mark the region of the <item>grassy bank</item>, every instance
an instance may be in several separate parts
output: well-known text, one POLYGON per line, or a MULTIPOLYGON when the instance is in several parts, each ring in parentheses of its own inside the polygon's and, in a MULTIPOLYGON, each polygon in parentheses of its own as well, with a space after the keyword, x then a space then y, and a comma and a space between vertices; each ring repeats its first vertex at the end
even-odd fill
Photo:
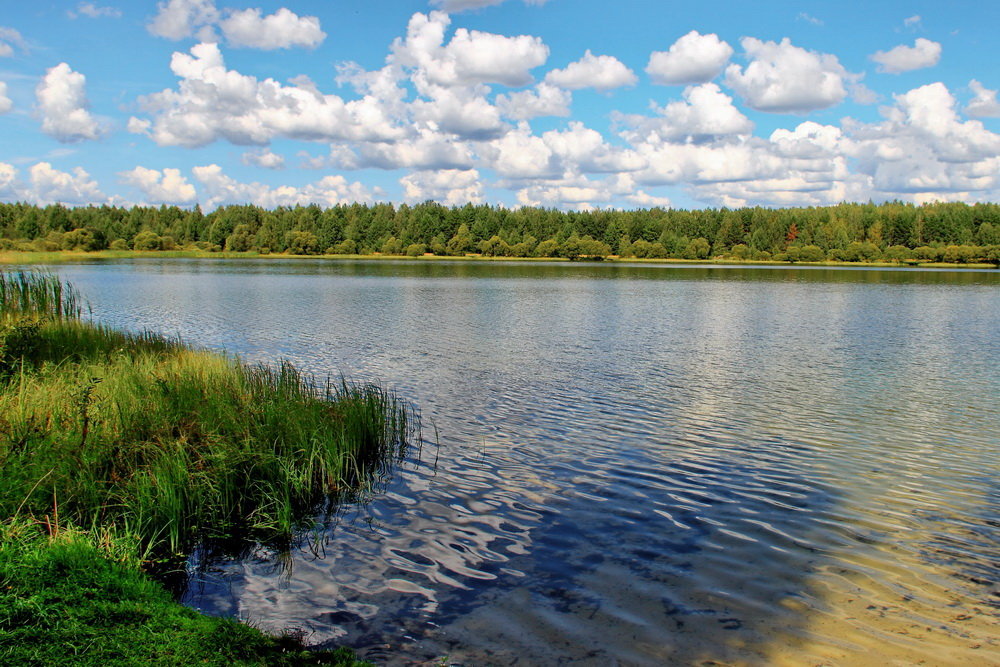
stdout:
MULTIPOLYGON (((330 255, 261 254, 255 251, 241 252, 210 252, 198 250, 145 251, 125 250, 121 251, 104 250, 100 251, 0 251, 0 265, 40 265, 87 261, 151 258, 248 259, 287 259, 291 258, 368 260, 369 261, 405 259, 423 261, 545 262, 570 262, 565 257, 505 257, 470 254, 459 256, 443 256, 428 254, 415 256, 375 254, 357 255, 330 255)), ((612 255, 602 260, 615 263, 698 265, 708 264, 726 266, 815 266, 887 268, 913 267, 934 268, 998 268, 997 264, 981 263, 957 263, 922 261, 888 261, 884 260, 863 262, 835 261, 831 260, 812 262, 800 261, 796 262, 726 258, 692 259, 672 258, 623 258, 612 255)))
MULTIPOLYGON (((314 381, 286 363, 274 369, 200 351, 158 335, 119 332, 79 319, 84 305, 72 289, 49 275, 0 273, 0 531, 0 661, 15 664, 104 663, 121 652, 121 664, 143 663, 152 654, 177 655, 169 664, 195 662, 276 664, 294 654, 293 641, 272 639, 230 622, 202 618, 177 605, 140 571, 164 560, 181 559, 197 544, 212 540, 286 541, 298 530, 312 525, 313 517, 358 491, 406 445, 407 412, 392 394, 374 386, 314 381)), ((344 656, 310 655, 309 660, 339 660, 344 656)))

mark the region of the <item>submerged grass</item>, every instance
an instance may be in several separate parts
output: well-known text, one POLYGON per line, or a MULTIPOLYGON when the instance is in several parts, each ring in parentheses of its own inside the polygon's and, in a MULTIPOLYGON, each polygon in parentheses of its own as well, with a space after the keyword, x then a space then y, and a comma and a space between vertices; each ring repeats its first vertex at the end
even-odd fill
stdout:
MULTIPOLYGON (((0 517, 5 517, 0 554, 0 661, 34 630, 62 643, 61 635, 42 621, 64 593, 56 581, 32 574, 17 562, 62 563, 68 557, 80 576, 101 553, 109 563, 94 567, 107 575, 101 586, 139 576, 140 565, 189 553, 198 543, 214 539, 286 540, 339 498, 356 493, 385 462, 402 453, 409 430, 408 411, 393 394, 377 386, 313 380, 286 362, 276 367, 246 364, 229 357, 191 349, 180 342, 153 334, 120 332, 77 319, 83 308, 77 293, 50 275, 26 273, 0 276, 0 517)), ((121 627, 114 625, 96 645, 115 642, 121 627)), ((213 625, 199 631, 239 633, 230 626, 213 625)), ((135 586, 136 601, 160 605, 135 586)), ((95 595, 89 614, 106 602, 95 595)), ((68 634, 82 631, 68 624, 68 634)))

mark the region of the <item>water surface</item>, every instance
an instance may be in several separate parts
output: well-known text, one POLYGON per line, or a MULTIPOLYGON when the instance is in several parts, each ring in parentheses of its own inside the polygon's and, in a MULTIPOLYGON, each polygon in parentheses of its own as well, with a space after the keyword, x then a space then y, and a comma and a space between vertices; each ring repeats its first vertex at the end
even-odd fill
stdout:
POLYGON ((338 523, 286 558, 217 563, 196 575, 184 601, 212 613, 240 615, 268 629, 301 628, 312 644, 346 643, 373 660, 405 665, 445 656, 462 664, 679 664, 711 660, 741 664, 890 663, 999 664, 1000 466, 1000 272, 978 271, 415 262, 134 260, 56 267, 93 301, 95 319, 118 326, 153 329, 254 360, 290 359, 311 372, 385 382, 420 408, 425 439, 369 505, 346 508, 338 523))

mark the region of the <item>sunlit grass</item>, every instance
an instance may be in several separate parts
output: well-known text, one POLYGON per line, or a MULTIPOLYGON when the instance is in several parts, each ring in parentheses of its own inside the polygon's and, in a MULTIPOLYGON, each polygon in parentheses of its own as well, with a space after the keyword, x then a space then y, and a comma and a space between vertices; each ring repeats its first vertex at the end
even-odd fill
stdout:
MULTIPOLYGON (((85 587, 88 567, 104 573, 96 588, 114 586, 116 578, 130 583, 154 559, 182 557, 205 540, 287 541, 300 529, 311 527, 316 515, 360 493, 404 452, 412 424, 407 408, 393 393, 375 385, 313 379, 287 362, 272 366, 246 364, 234 358, 193 349, 179 341, 150 333, 121 332, 77 318, 85 308, 77 292, 47 273, 0 274, 0 565, 0 663, 14 655, 31 663, 29 648, 13 646, 37 633, 55 642, 62 631, 48 620, 63 614, 60 583, 42 576, 54 566, 85 587), (41 574, 27 574, 37 561, 41 574)), ((123 595, 138 605, 161 605, 140 582, 123 595)), ((127 638, 116 624, 101 636, 102 651, 127 638)), ((200 626, 199 633, 229 633, 241 642, 242 631, 218 624, 200 626)), ((108 614, 123 614, 123 626, 160 613, 144 611, 137 616, 108 607, 108 614)), ((103 608, 103 602, 91 601, 88 614, 103 608)))

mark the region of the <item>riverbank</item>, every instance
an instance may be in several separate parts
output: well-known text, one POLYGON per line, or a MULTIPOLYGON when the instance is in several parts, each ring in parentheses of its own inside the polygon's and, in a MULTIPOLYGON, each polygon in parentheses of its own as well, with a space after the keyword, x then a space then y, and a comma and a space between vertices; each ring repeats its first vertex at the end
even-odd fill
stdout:
POLYGON ((170 594, 143 572, 180 562, 199 544, 287 544, 298 530, 313 526, 315 516, 334 510, 337 500, 352 499, 405 448, 409 414, 394 395, 376 386, 316 381, 286 363, 276 368, 247 364, 150 333, 119 332, 80 319, 86 305, 71 287, 44 273, 0 274, 0 662, 7 664, 354 664, 345 652, 306 653, 294 635, 275 638, 229 620, 203 617, 171 600, 170 594))
POLYGON ((128 259, 158 258, 235 259, 294 259, 361 260, 369 261, 392 260, 499 262, 503 263, 597 261, 620 264, 755 266, 806 266, 872 268, 934 268, 957 269, 997 269, 998 265, 986 263, 908 262, 879 261, 865 262, 832 261, 807 262, 803 261, 743 260, 728 258, 694 259, 670 258, 625 258, 611 256, 598 260, 583 258, 574 261, 561 257, 492 257, 475 254, 459 256, 448 256, 425 254, 417 256, 372 254, 362 255, 320 254, 304 255, 230 251, 212 252, 196 250, 144 251, 128 250, 124 251, 102 250, 98 251, 0 251, 0 265, 38 265, 128 259))

